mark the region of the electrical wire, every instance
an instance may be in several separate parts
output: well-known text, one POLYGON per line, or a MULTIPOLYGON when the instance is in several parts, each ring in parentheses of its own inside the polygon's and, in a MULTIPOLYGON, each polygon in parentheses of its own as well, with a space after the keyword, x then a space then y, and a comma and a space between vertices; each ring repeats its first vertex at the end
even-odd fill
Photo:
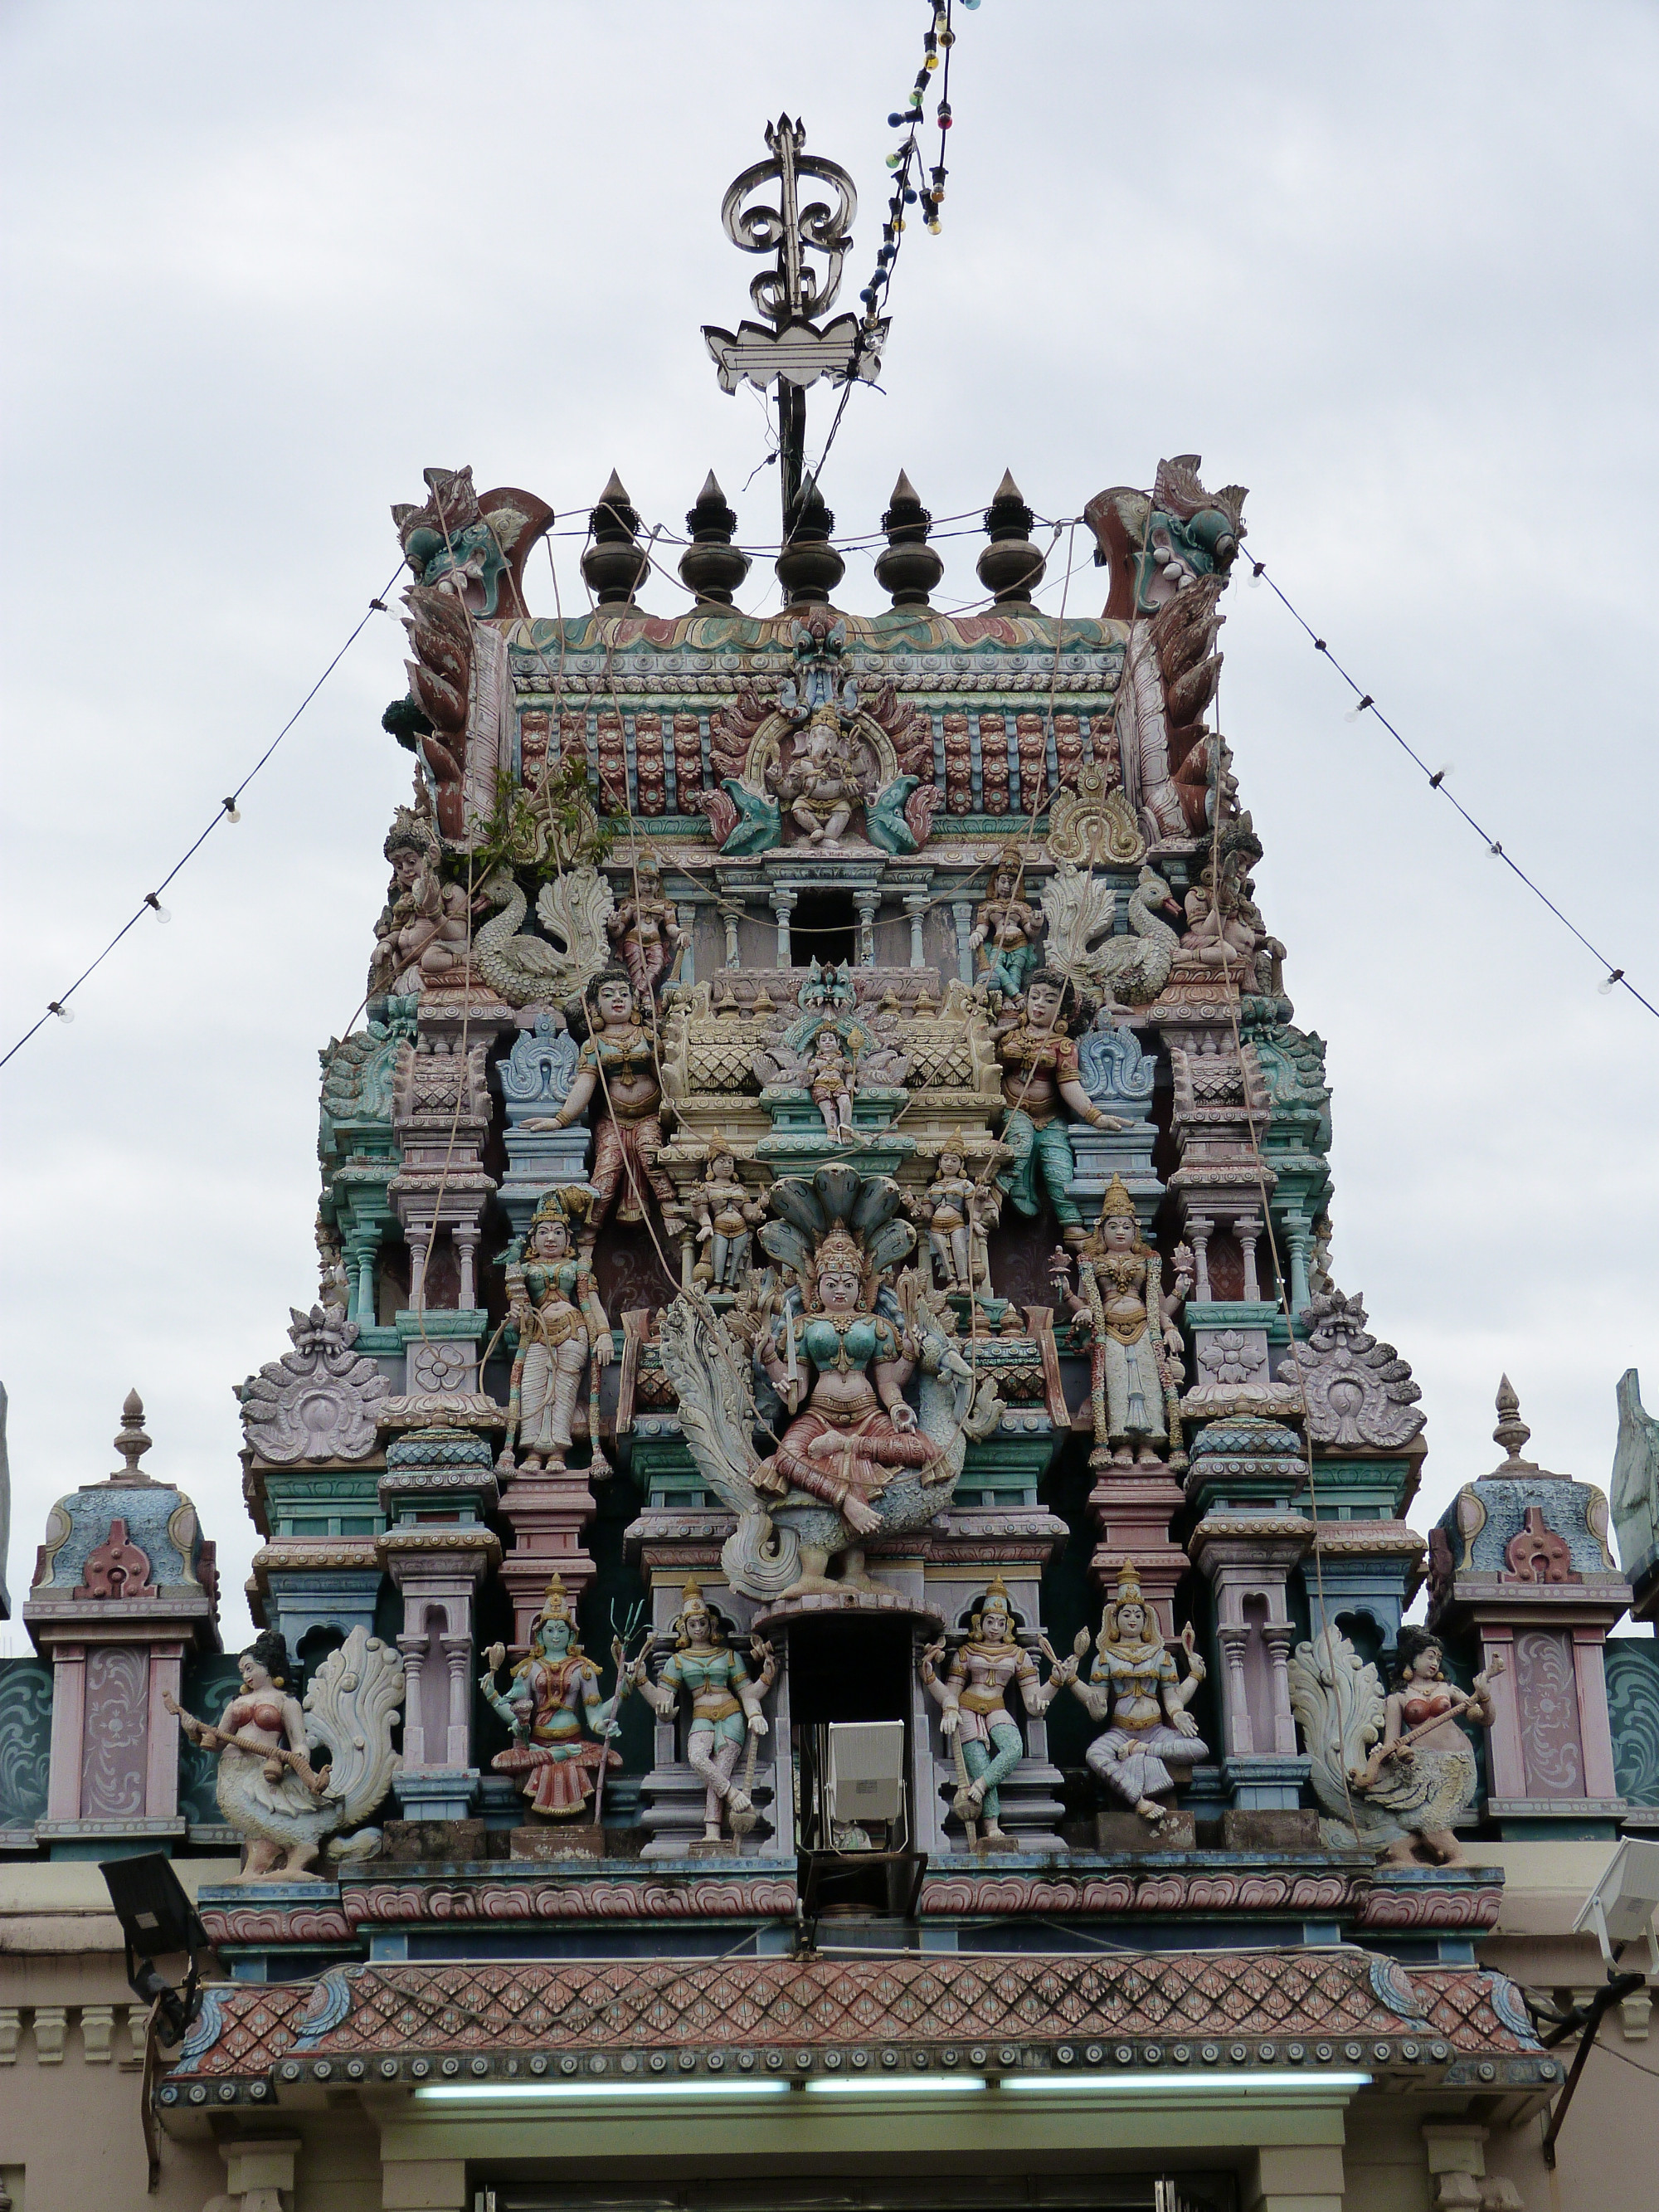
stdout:
POLYGON ((404 564, 401 558, 396 568, 276 736, 219 806, 214 817, 92 961, 0 1058, 2 1068, 53 1018, 73 1018, 64 1012, 69 1000, 102 964, 148 910, 161 914, 160 897, 222 822, 240 820, 239 805, 242 793, 262 770, 376 612, 389 611, 386 599, 404 564))
POLYGON ((1431 789, 1449 800, 1462 820, 1480 837, 1491 857, 1498 858, 1556 920, 1601 964, 1606 973, 1605 989, 1620 987, 1651 1015, 1659 1019, 1659 1007, 1631 982, 1624 969, 1608 959, 1465 806, 1446 784, 1446 769, 1432 770, 1402 733, 1332 651, 1325 638, 1316 631, 1261 561, 1249 556, 1252 583, 1264 580, 1320 653, 1348 686, 1356 697, 1355 717, 1370 713, 1424 775, 1431 789))

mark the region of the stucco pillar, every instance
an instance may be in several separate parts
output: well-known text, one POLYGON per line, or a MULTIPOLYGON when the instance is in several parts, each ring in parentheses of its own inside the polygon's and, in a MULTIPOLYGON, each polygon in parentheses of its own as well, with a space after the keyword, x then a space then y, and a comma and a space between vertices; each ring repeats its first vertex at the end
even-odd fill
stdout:
POLYGON ((298 2137, 270 2137, 244 2142, 225 2142, 218 2146, 226 2164, 228 2200, 241 2212, 280 2212, 284 2196, 290 2200, 295 2185, 295 2162, 302 2144, 298 2137))
POLYGON ((792 890, 775 890, 770 896, 776 920, 777 932, 776 963, 779 969, 787 969, 793 966, 790 927, 790 915, 797 902, 797 894, 792 890))
POLYGON ((874 965, 873 927, 880 896, 878 891, 860 890, 854 894, 858 921, 858 965, 866 967, 874 965))
POLYGON ((909 965, 915 969, 926 966, 924 939, 924 921, 931 902, 928 893, 906 895, 903 902, 909 919, 911 935, 909 965))
POLYGON ((973 956, 969 942, 973 925, 974 906, 972 900, 958 899, 951 901, 951 910, 955 925, 960 981, 971 988, 974 981, 973 956))
POLYGON ((471 2212, 464 2160, 422 2159, 386 2160, 382 2166, 381 2203, 386 2212, 471 2212))
POLYGON ((1340 2145, 1262 2146, 1243 2175, 1240 2198, 1245 2212, 1344 2212, 1345 2183, 1343 2153, 1340 2145))

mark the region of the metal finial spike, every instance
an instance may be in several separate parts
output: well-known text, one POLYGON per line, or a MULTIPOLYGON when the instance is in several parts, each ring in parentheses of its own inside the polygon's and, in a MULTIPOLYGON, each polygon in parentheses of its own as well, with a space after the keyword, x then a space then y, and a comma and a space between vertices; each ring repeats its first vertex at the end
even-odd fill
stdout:
POLYGON ((1510 1461, 1518 1459, 1522 1449, 1530 1437, 1531 1430, 1520 1418, 1518 1396, 1505 1373, 1501 1377, 1495 1403, 1499 1418, 1492 1437, 1504 1450, 1510 1461))
POLYGON ((1006 500, 1024 503, 1023 495, 1012 476, 1012 469, 1006 469, 994 496, 996 501, 1006 500))
POLYGON ((915 501, 920 504, 919 496, 905 470, 901 468, 890 499, 890 504, 896 505, 902 501, 915 501))
POLYGON ((698 505, 725 504, 725 495, 712 468, 708 473, 698 497, 698 505))
POLYGON ((600 505, 624 506, 630 504, 627 490, 621 482, 618 471, 613 468, 606 485, 600 495, 600 505))
POLYGON ((125 1465, 108 1478, 112 1481, 128 1483, 147 1483, 150 1479, 140 1469, 139 1460, 152 1447, 152 1439, 143 1431, 143 1403, 136 1389, 130 1390, 123 1405, 121 1430, 114 1440, 116 1449, 122 1455, 125 1465))

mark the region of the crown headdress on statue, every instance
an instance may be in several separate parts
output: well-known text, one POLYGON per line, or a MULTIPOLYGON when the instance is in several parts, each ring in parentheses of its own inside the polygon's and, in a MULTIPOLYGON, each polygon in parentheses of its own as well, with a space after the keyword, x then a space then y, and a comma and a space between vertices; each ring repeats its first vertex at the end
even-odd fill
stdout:
POLYGON ((538 1226, 549 1222, 558 1222, 572 1232, 586 1221, 599 1194, 588 1185, 566 1185, 548 1191, 537 1204, 530 1221, 526 1243, 538 1226))
POLYGON ((682 1646, 690 1641, 684 1626, 686 1614, 694 1611, 702 1612, 708 1620, 710 1639, 717 1643, 723 1641, 724 1621, 719 1611, 705 1597, 699 1579, 693 1574, 687 1577, 682 1589, 680 1610, 672 1626, 682 1646))
POLYGON ((548 1583, 542 1606, 537 1617, 537 1625, 556 1619, 569 1622, 574 1627, 574 1619, 561 1576, 555 1572, 548 1583))
POLYGON ((992 1577, 972 1615, 973 1632, 978 1633, 986 1612, 999 1608, 1008 1621, 1012 1631, 1014 1615, 1010 1595, 1000 1573, 992 1577))
POLYGON ((1102 1220, 1110 1217, 1122 1217, 1136 1222, 1138 1226, 1139 1218, 1133 1199, 1121 1176, 1115 1174, 1103 1195, 1099 1215, 1102 1220))
POLYGON ((1127 1557, 1121 1563, 1116 1587, 1103 1610, 1101 1644, 1120 1642, 1118 1622, 1121 1609, 1127 1605, 1135 1605, 1143 1612, 1143 1628, 1138 1643, 1158 1638, 1151 1609, 1144 1598, 1137 1568, 1127 1557))

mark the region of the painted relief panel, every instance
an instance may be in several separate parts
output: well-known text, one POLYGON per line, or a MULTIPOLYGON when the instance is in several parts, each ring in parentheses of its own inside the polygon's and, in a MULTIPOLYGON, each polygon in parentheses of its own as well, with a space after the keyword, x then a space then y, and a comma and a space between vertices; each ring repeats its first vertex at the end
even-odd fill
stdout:
POLYGON ((1515 1637, 1516 1695, 1527 1723, 1522 1737, 1527 1790, 1528 1796, 1578 1797, 1586 1795, 1571 1635, 1562 1631, 1530 1629, 1519 1632, 1515 1637))
POLYGON ((149 1685, 149 1656, 143 1650, 116 1646, 90 1648, 86 1662, 86 1713, 82 1758, 81 1818, 142 1818, 145 1810, 146 1722, 149 1685))

